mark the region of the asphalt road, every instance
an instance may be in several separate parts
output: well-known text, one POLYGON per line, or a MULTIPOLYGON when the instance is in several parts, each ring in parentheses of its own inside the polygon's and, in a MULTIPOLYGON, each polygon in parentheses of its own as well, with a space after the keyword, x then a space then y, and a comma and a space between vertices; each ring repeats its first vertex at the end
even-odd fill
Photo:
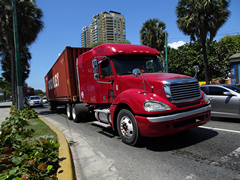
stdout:
POLYGON ((202 127, 195 128, 178 134, 157 138, 145 138, 141 146, 139 147, 132 147, 122 143, 118 135, 110 129, 107 129, 93 125, 91 118, 86 119, 85 122, 75 123, 67 119, 64 108, 58 108, 56 112, 49 111, 47 105, 43 107, 35 108, 41 117, 49 117, 75 131, 85 138, 91 147, 114 161, 114 167, 121 177, 118 179, 124 179, 128 180, 132 179, 145 180, 208 180, 212 179, 217 180, 240 180, 240 120, 215 118, 212 118, 212 121, 202 127))

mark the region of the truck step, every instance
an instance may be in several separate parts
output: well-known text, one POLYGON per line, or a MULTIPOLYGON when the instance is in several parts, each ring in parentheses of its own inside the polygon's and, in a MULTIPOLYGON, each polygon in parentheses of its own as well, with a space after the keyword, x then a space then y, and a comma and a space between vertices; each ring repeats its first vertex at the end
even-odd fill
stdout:
POLYGON ((110 128, 111 126, 111 125, 104 123, 96 121, 94 121, 93 124, 104 127, 105 128, 110 128))

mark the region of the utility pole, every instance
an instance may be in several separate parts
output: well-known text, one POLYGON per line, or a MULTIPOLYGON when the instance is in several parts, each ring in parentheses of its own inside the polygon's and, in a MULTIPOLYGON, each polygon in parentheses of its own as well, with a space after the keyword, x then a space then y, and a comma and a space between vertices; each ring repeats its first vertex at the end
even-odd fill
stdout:
POLYGON ((12 4, 13 8, 13 23, 14 35, 15 53, 16 66, 17 82, 17 94, 18 104, 17 102, 18 108, 19 110, 23 110, 23 95, 22 80, 21 73, 20 56, 19 49, 18 32, 17 21, 16 0, 13 0, 12 4))
POLYGON ((168 74, 168 57, 167 44, 167 37, 168 35, 166 31, 165 33, 165 53, 166 67, 166 71, 168 74))

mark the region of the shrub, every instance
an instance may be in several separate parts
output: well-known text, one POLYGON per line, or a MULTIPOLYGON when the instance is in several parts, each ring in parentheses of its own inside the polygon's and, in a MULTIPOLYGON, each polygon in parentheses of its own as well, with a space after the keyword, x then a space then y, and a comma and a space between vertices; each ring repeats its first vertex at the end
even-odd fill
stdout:
POLYGON ((10 113, 11 116, 6 118, 4 122, 2 122, 0 129, 0 180, 9 179, 23 179, 57 179, 55 175, 59 167, 58 160, 58 151, 59 145, 55 139, 48 138, 46 139, 42 138, 29 142, 28 139, 35 130, 26 128, 29 124, 28 120, 32 118, 37 118, 38 116, 35 110, 26 107, 23 111, 17 110, 15 106, 11 106, 10 113))

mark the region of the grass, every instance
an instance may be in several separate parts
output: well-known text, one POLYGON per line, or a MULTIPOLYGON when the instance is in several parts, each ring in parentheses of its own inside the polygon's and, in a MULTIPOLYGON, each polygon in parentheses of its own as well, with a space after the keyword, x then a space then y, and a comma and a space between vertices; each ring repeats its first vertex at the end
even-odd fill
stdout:
POLYGON ((49 138, 54 139, 58 142, 58 138, 56 133, 47 125, 41 120, 37 118, 33 118, 35 119, 29 119, 29 126, 28 124, 27 129, 34 129, 34 131, 31 135, 31 137, 30 141, 34 141, 35 139, 39 139, 41 137, 45 139, 49 138))

